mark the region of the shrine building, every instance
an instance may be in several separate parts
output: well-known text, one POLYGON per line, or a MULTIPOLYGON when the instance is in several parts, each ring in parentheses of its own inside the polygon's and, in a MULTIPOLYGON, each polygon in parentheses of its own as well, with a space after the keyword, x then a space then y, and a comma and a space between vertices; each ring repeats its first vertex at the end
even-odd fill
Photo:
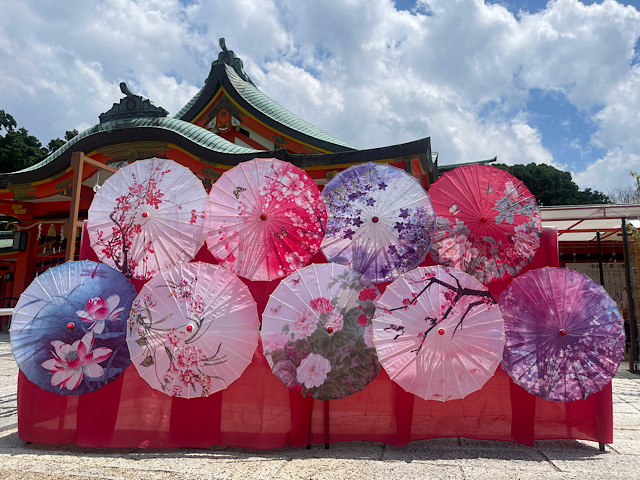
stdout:
POLYGON ((8 231, 0 232, 0 295, 4 303, 1 307, 11 307, 36 275, 53 266, 77 257, 80 238, 79 231, 97 188, 117 169, 137 160, 153 157, 168 158, 187 167, 202 180, 207 190, 223 172, 244 161, 258 157, 275 158, 290 162, 306 171, 319 185, 323 185, 338 172, 354 164, 369 162, 387 163, 403 169, 415 177, 426 189, 437 177, 437 154, 431 152, 430 138, 373 149, 360 149, 317 128, 290 112, 260 91, 243 69, 243 62, 220 40, 221 51, 200 91, 171 118, 166 110, 140 95, 131 92, 123 82, 120 87, 124 96, 107 111, 99 115, 99 123, 80 133, 38 164, 17 172, 0 174, 0 214, 16 219, 7 223, 8 231), (73 196, 76 183, 80 187, 73 196))

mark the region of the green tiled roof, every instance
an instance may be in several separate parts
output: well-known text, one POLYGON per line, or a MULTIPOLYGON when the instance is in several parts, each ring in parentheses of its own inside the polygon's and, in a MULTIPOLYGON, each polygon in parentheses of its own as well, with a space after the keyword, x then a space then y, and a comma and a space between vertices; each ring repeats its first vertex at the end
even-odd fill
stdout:
POLYGON ((350 149, 358 150, 358 148, 331 135, 323 131, 303 120, 280 105, 260 91, 252 84, 242 79, 231 66, 225 65, 226 73, 233 86, 240 95, 251 105, 259 111, 277 122, 311 137, 327 142, 343 146, 350 149))
POLYGON ((212 151, 228 154, 254 154, 260 151, 236 145, 201 127, 178 119, 165 117, 153 118, 144 117, 124 120, 116 120, 98 124, 80 133, 42 161, 25 169, 13 173, 22 173, 36 170, 53 161, 71 149, 76 143, 85 138, 102 132, 133 128, 147 128, 162 129, 174 132, 199 145, 212 151))
POLYGON ((206 85, 205 84, 195 96, 191 98, 191 100, 177 113, 172 117, 174 118, 179 119, 192 107, 203 92, 205 89, 206 85))

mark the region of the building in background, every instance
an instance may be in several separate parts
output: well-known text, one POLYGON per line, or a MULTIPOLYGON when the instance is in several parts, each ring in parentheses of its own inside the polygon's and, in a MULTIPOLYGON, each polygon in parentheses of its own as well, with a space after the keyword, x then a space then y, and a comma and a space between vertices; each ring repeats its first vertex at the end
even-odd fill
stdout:
MULTIPOLYGON (((19 172, 0 174, 0 214, 12 218, 6 225, 11 231, 0 238, 0 296, 9 307, 36 275, 50 267, 65 261, 70 226, 68 221, 74 184, 74 170, 71 164, 72 152, 81 152, 92 161, 117 168, 140 159, 154 157, 169 158, 191 169, 208 188, 226 170, 244 161, 258 157, 276 158, 288 161, 302 168, 321 186, 337 172, 354 164, 371 161, 388 163, 406 170, 427 189, 437 176, 437 155, 432 153, 429 137, 408 143, 363 150, 320 130, 287 110, 261 92, 244 71, 242 62, 220 39, 221 51, 200 91, 172 118, 166 110, 147 99, 130 91, 123 82, 120 86, 124 97, 99 116, 99 123, 76 136, 40 163, 19 172)), ((111 174, 94 165, 83 164, 78 211, 79 220, 85 219, 95 191, 111 174)))

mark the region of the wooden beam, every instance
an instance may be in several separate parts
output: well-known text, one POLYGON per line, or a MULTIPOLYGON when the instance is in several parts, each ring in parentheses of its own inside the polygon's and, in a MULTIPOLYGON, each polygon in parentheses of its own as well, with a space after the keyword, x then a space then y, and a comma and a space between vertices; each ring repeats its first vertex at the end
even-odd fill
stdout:
MULTIPOLYGON (((102 169, 111 173, 116 173, 118 170, 115 168, 102 163, 98 161, 82 155, 84 163, 102 169)), ((73 158, 73 154, 72 152, 72 156, 73 158)))
POLYGON ((78 214, 82 181, 83 165, 86 158, 82 152, 72 152, 71 157, 71 166, 74 171, 74 176, 72 188, 72 192, 68 223, 68 234, 65 261, 71 261, 74 259, 76 243, 76 239, 78 226, 78 214))
POLYGON ((117 172, 117 169, 85 156, 82 152, 72 152, 71 157, 71 166, 74 172, 69 218, 65 224, 68 233, 67 238, 66 261, 70 261, 74 259, 77 230, 81 226, 78 220, 78 214, 81 196, 83 189, 82 180, 83 182, 83 168, 85 163, 103 170, 113 173, 117 172))

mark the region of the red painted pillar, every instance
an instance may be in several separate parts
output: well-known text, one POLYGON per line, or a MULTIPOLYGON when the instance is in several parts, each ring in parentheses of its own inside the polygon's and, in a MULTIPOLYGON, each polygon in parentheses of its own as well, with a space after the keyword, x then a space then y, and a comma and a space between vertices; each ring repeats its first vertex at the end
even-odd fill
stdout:
POLYGON ((17 253, 17 258, 14 275, 11 297, 18 298, 35 277, 35 270, 38 244, 37 239, 37 225, 26 231, 28 234, 26 250, 17 253))

